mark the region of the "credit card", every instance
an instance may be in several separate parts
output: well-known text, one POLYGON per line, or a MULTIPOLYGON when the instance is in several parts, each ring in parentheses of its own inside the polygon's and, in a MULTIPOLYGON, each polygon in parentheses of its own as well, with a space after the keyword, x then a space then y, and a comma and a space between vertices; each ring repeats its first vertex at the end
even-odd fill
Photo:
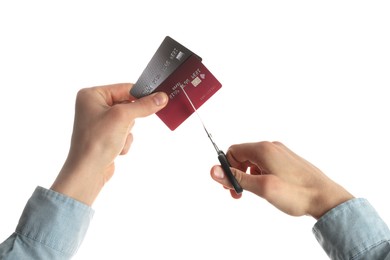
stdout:
POLYGON ((202 60, 199 56, 168 36, 164 40, 139 78, 130 91, 131 95, 138 98, 157 92, 162 91, 166 93, 169 97, 169 101, 166 107, 155 114, 173 131, 191 115, 195 112, 182 90, 184 87, 187 94, 193 103, 196 109, 200 107, 215 93, 222 87, 221 83, 217 80, 211 72, 203 65, 202 60))
POLYGON ((168 95, 169 99, 167 106, 155 114, 173 131, 190 116, 194 111, 191 105, 188 101, 187 98, 182 90, 183 87, 196 109, 200 107, 215 93, 223 86, 221 84, 213 75, 202 63, 195 55, 192 55, 155 90, 158 91, 163 91, 168 95))
MULTIPOLYGON (((150 94, 166 79, 183 63, 194 53, 167 35, 146 67, 141 75, 131 90, 131 95, 137 98, 141 98, 142 97, 150 94)), ((200 60, 202 59, 198 57, 200 60)))

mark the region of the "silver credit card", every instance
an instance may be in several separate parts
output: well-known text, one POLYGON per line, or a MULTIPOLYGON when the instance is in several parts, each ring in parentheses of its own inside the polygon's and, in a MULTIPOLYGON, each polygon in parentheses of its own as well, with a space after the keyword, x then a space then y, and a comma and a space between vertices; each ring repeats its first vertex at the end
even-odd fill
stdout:
MULTIPOLYGON (((184 62, 194 53, 185 47, 168 36, 166 36, 164 40, 161 44, 152 58, 135 84, 132 88, 130 92, 133 97, 140 98, 149 95, 181 65, 184 62)), ((200 60, 202 59, 196 55, 200 60)))

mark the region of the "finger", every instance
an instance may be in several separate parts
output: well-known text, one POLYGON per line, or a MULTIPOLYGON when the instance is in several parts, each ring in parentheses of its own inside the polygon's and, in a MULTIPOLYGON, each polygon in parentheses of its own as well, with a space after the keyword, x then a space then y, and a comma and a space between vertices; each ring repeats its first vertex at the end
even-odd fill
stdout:
POLYGON ((214 180, 222 185, 226 188, 233 188, 231 184, 226 177, 221 166, 216 165, 212 167, 210 173, 211 176, 214 180))
POLYGON ((135 124, 135 120, 134 120, 130 122, 129 127, 129 132, 130 132, 132 128, 133 128, 135 124))
POLYGON ((233 198, 238 199, 242 197, 242 193, 238 194, 236 192, 229 181, 225 177, 225 175, 221 167, 219 166, 214 166, 211 170, 211 177, 219 183, 222 184, 225 189, 229 189, 230 193, 233 198))
MULTIPOLYGON (((290 202, 294 201, 298 201, 308 197, 307 191, 289 183, 274 175, 250 175, 234 168, 231 168, 233 174, 243 189, 253 193, 265 199, 278 208, 288 214, 296 216, 302 215, 305 211, 305 207, 306 203, 301 203, 298 205, 290 202)), ((219 183, 225 186, 232 187, 220 166, 214 166, 211 171, 212 178, 219 183)), ((233 198, 240 198, 231 187, 230 191, 233 198)))
POLYGON ((135 98, 131 96, 130 92, 129 92, 133 85, 134 84, 128 83, 120 83, 116 84, 101 86, 92 88, 99 92, 109 106, 126 101, 131 101, 135 100, 135 98))
MULTIPOLYGON (((266 175, 251 175, 234 168, 230 168, 233 174, 237 181, 243 189, 254 193, 258 195, 263 197, 265 192, 269 190, 264 187, 269 184, 261 181, 265 180, 266 175)), ((212 167, 211 172, 211 177, 217 182, 231 189, 234 189, 223 171, 222 167, 218 166, 212 167)), ((232 193, 233 198, 238 198, 240 195, 232 193)))
POLYGON ((231 195, 234 199, 238 199, 242 197, 242 193, 238 194, 236 192, 234 189, 229 189, 231 195))
MULTIPOLYGON (((248 190, 253 190, 253 185, 255 185, 254 181, 253 176, 234 168, 230 168, 233 174, 237 181, 243 189, 248 190)), ((217 165, 211 168, 211 177, 216 181, 226 187, 233 189, 233 188, 230 182, 226 176, 221 166, 217 165)))
POLYGON ((131 132, 130 132, 132 128, 133 128, 135 124, 135 120, 132 120, 129 125, 129 133, 126 139, 125 143, 121 152, 120 155, 126 155, 129 150, 134 138, 131 132))
POLYGON ((279 169, 283 164, 285 160, 286 156, 290 156, 288 151, 284 149, 284 147, 278 144, 272 142, 264 141, 265 142, 251 143, 247 143, 236 145, 230 147, 227 153, 227 157, 233 168, 242 169, 242 165, 248 165, 248 167, 256 166, 260 169, 266 170, 267 172, 276 174, 279 173, 276 169, 279 169), (236 165, 241 165, 241 167, 234 167, 236 165))
POLYGON ((256 166, 251 166, 250 169, 250 174, 255 175, 260 175, 269 174, 266 171, 266 170, 256 166))
POLYGON ((123 104, 123 106, 127 106, 129 113, 130 120, 131 119, 148 116, 157 112, 166 106, 168 102, 168 96, 163 92, 159 92, 143 97, 132 102, 131 103, 123 104))
POLYGON ((235 177, 243 189, 253 193, 265 199, 278 208, 287 210, 289 213, 294 211, 298 211, 300 209, 294 209, 294 206, 292 206, 291 201, 296 201, 300 198, 305 198, 300 194, 301 190, 297 187, 286 182, 281 178, 277 176, 273 175, 252 175, 244 173, 236 169, 232 168, 232 172, 235 177))
POLYGON ((127 137, 124 145, 121 152, 120 151, 120 155, 124 155, 127 154, 130 148, 133 141, 133 137, 132 133, 129 133, 129 135, 127 137))
POLYGON ((259 142, 257 143, 245 143, 241 144, 233 145, 228 149, 227 154, 228 158, 232 165, 235 164, 244 164, 242 163, 251 164, 256 164, 256 162, 258 162, 260 158, 260 154, 266 154, 266 149, 268 149, 269 150, 272 144, 268 142, 259 142))

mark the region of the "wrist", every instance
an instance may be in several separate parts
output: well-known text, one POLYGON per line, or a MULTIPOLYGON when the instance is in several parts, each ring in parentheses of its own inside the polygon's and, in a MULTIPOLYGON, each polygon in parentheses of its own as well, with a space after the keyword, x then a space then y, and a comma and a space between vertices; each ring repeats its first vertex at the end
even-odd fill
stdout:
POLYGON ((312 200, 311 212, 308 214, 318 220, 330 210, 347 201, 355 197, 342 187, 335 183, 331 188, 322 190, 317 193, 316 199, 312 200))
POLYGON ((79 162, 74 162, 68 159, 65 163, 63 167, 51 187, 52 190, 56 191, 81 202, 87 205, 91 206, 97 197, 104 185, 106 181, 105 177, 107 169, 99 169, 92 164, 87 161, 79 162))

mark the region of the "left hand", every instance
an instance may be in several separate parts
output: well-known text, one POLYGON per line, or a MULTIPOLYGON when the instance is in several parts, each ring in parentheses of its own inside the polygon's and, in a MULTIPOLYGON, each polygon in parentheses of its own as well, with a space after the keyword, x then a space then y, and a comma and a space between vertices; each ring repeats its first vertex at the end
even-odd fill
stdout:
POLYGON ((78 92, 76 102, 76 108, 73 132, 70 150, 66 161, 51 189, 69 196, 86 204, 91 205, 106 182, 113 176, 115 167, 114 161, 117 156, 127 154, 133 139, 131 132, 133 126, 136 118, 149 116, 161 110, 168 102, 167 94, 160 92, 138 99, 131 96, 129 91, 133 85, 124 83, 112 85, 88 88, 83 89, 78 92))

